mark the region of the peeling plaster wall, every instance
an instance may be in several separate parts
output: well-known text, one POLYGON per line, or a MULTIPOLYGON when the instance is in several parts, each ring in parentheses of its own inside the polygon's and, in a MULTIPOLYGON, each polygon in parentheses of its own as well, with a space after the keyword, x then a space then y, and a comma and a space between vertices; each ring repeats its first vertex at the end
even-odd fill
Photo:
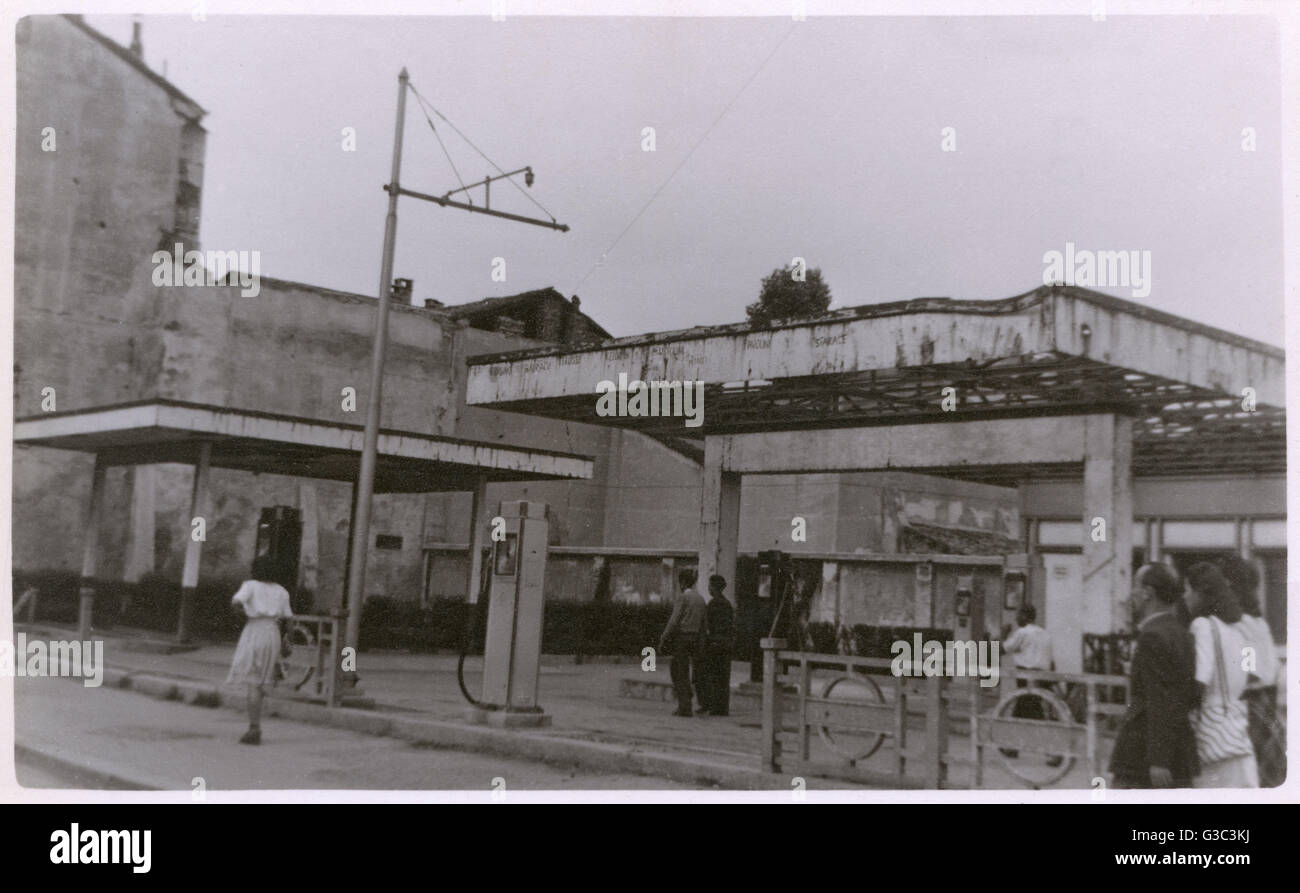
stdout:
MULTIPOLYGON (((151 273, 150 256, 191 213, 197 218, 199 193, 187 188, 182 213, 178 214, 182 159, 202 158, 204 135, 196 108, 179 100, 63 16, 28 16, 16 27, 16 152, 14 268, 15 418, 42 412, 42 389, 54 387, 55 409, 62 411, 141 399, 153 395, 164 351, 153 298, 146 289, 151 273), (54 128, 54 151, 42 151, 43 128, 54 128)), ((14 450, 14 566, 21 568, 80 569, 85 507, 94 460, 83 454, 26 447, 14 450)), ((125 472, 110 474, 105 510, 110 518, 127 513, 130 488, 115 483, 125 472)), ((104 574, 120 565, 119 525, 106 525, 103 536, 104 574)), ((201 184, 202 162, 188 166, 184 181, 201 184)))

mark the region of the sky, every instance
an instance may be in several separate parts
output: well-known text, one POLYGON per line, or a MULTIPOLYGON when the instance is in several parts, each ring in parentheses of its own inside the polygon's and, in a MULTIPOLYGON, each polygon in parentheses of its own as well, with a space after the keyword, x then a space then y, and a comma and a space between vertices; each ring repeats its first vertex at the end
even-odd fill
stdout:
MULTIPOLYGON (((144 60, 208 110, 200 238, 205 249, 260 251, 262 275, 366 294, 377 293, 400 68, 425 98, 505 171, 531 165, 537 178, 529 193, 571 229, 567 234, 401 198, 394 276, 413 279, 415 304, 431 298, 452 304, 554 285, 615 336, 741 321, 764 276, 798 256, 823 273, 836 308, 930 296, 989 300, 1021 294, 1042 285, 1047 251, 1150 251, 1151 288, 1143 298, 1121 285, 1100 291, 1280 346, 1284 334, 1280 46, 1276 23, 1263 17, 962 17, 756 18, 222 17, 143 17, 144 60), (355 128, 355 151, 344 151, 344 128, 355 128), (1244 129, 1252 127, 1254 151, 1243 150, 1244 129), (646 127, 654 128, 654 151, 644 151, 646 127)), ((413 97, 408 97, 401 184, 440 195, 461 185, 413 97)), ((466 184, 498 172, 435 116, 448 151, 466 184)), ((510 185, 493 183, 493 208, 546 217, 510 185)), ((86 21, 123 44, 130 42, 131 18, 91 14, 86 21)))

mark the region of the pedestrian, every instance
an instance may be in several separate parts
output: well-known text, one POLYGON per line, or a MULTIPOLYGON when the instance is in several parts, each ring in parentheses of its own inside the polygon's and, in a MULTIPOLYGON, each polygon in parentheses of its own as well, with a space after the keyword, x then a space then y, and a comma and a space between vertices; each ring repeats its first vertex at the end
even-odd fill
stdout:
POLYGON ((1254 788, 1259 786, 1257 766, 1248 730, 1248 709, 1241 697, 1247 685, 1247 671, 1241 666, 1248 638, 1241 625, 1242 609, 1226 580, 1212 564, 1201 562, 1189 569, 1187 576, 1189 593, 1188 604, 1193 616, 1191 630, 1195 645, 1195 678, 1200 688, 1200 705, 1191 716, 1197 744, 1200 773, 1194 780, 1194 786, 1201 788, 1254 788))
POLYGON ((292 616, 289 592, 275 580, 277 566, 272 555, 262 555, 254 561, 252 578, 243 583, 232 599, 232 604, 241 606, 247 618, 234 653, 227 683, 247 685, 248 731, 239 739, 240 743, 254 745, 261 743, 260 720, 266 686, 274 681, 274 673, 283 649, 281 622, 292 616))
MULTIPOLYGON (((1049 671, 1054 668, 1051 638, 1044 628, 1036 624, 1036 609, 1027 602, 1018 609, 1016 617, 1017 628, 1002 643, 1003 650, 1012 655, 1016 669, 1049 671)), ((1027 719, 1042 720, 1046 718, 1042 699, 1031 696, 1017 699, 1012 711, 1013 717, 1027 719)), ((1053 683, 1047 680, 1034 680, 1033 688, 1050 689, 1053 683)), ((1018 688, 1028 688, 1030 680, 1017 675, 1016 682, 1018 688)), ((1063 758, 1057 754, 1048 757, 1048 765, 1059 765, 1063 758)), ((1000 751, 1007 757, 1018 757, 1018 750, 1005 748, 1000 751)))
POLYGON ((856 641, 849 626, 836 619, 836 635, 837 653, 844 656, 856 656, 857 652, 856 641))
POLYGON ((1277 720, 1277 687, 1279 664, 1271 630, 1264 618, 1258 595, 1259 573, 1253 563, 1236 555, 1231 555, 1220 561, 1220 569, 1242 608, 1241 627, 1251 652, 1247 665, 1248 680, 1243 697, 1247 703, 1248 731, 1254 749, 1261 787, 1273 787, 1281 784, 1286 774, 1286 763, 1284 726, 1277 720))
POLYGON ((726 579, 714 573, 709 579, 710 599, 705 608, 705 633, 696 684, 703 714, 718 716, 729 716, 731 663, 734 646, 734 608, 725 596, 726 579))
POLYGON ((696 572, 688 569, 679 572, 678 581, 682 591, 673 601, 672 612, 659 641, 659 651, 670 655, 670 674, 678 706, 673 716, 692 716, 694 697, 692 687, 693 671, 697 670, 700 640, 705 621, 705 601, 692 587, 696 581, 696 572))
POLYGON ((1137 637, 1132 663, 1129 704, 1111 756, 1110 768, 1116 788, 1151 788, 1190 787, 1198 771, 1195 739, 1188 715, 1196 703, 1195 664, 1192 636, 1176 615, 1176 604, 1182 601, 1182 586, 1174 572, 1165 564, 1144 564, 1133 577, 1132 600, 1137 637))

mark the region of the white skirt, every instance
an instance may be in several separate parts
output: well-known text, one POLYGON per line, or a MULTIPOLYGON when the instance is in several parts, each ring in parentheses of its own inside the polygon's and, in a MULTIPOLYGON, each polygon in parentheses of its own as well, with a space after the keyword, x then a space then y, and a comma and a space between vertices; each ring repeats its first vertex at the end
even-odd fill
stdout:
POLYGON ((273 682, 274 672, 281 646, 281 639, 277 619, 269 617, 249 618, 243 629, 232 659, 232 664, 226 683, 242 683, 260 685, 273 682))

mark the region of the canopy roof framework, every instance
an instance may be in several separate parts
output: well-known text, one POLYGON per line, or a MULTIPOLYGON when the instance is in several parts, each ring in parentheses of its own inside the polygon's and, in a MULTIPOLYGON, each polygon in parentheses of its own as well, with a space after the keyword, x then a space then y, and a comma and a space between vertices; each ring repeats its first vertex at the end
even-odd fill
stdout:
MULTIPOLYGON (((14 443, 95 453, 106 466, 169 463, 196 464, 202 445, 208 446, 211 467, 349 482, 356 480, 362 436, 362 427, 284 415, 237 410, 166 400, 158 400, 27 417, 14 422, 14 443)), ((380 433, 375 492, 408 493, 473 490, 480 475, 488 482, 503 481, 591 478, 592 460, 588 457, 391 430, 380 433)))
MULTIPOLYGON (((679 445, 719 434, 1114 412, 1133 417, 1134 473, 1140 476, 1285 472, 1286 450, 1282 350, 1084 289, 1052 285, 1003 302, 931 299, 845 309, 819 318, 778 323, 770 329, 724 326, 620 339, 582 350, 534 350, 471 358, 469 399, 500 409, 631 428, 679 445), (687 429, 679 417, 596 417, 595 386, 598 379, 614 380, 619 372, 640 380, 704 380, 705 386, 703 425, 687 429), (1254 409, 1246 409, 1245 388, 1253 392, 1254 409)), ((953 476, 997 482, 1078 475, 1077 467, 1009 465, 953 469, 953 476)))

